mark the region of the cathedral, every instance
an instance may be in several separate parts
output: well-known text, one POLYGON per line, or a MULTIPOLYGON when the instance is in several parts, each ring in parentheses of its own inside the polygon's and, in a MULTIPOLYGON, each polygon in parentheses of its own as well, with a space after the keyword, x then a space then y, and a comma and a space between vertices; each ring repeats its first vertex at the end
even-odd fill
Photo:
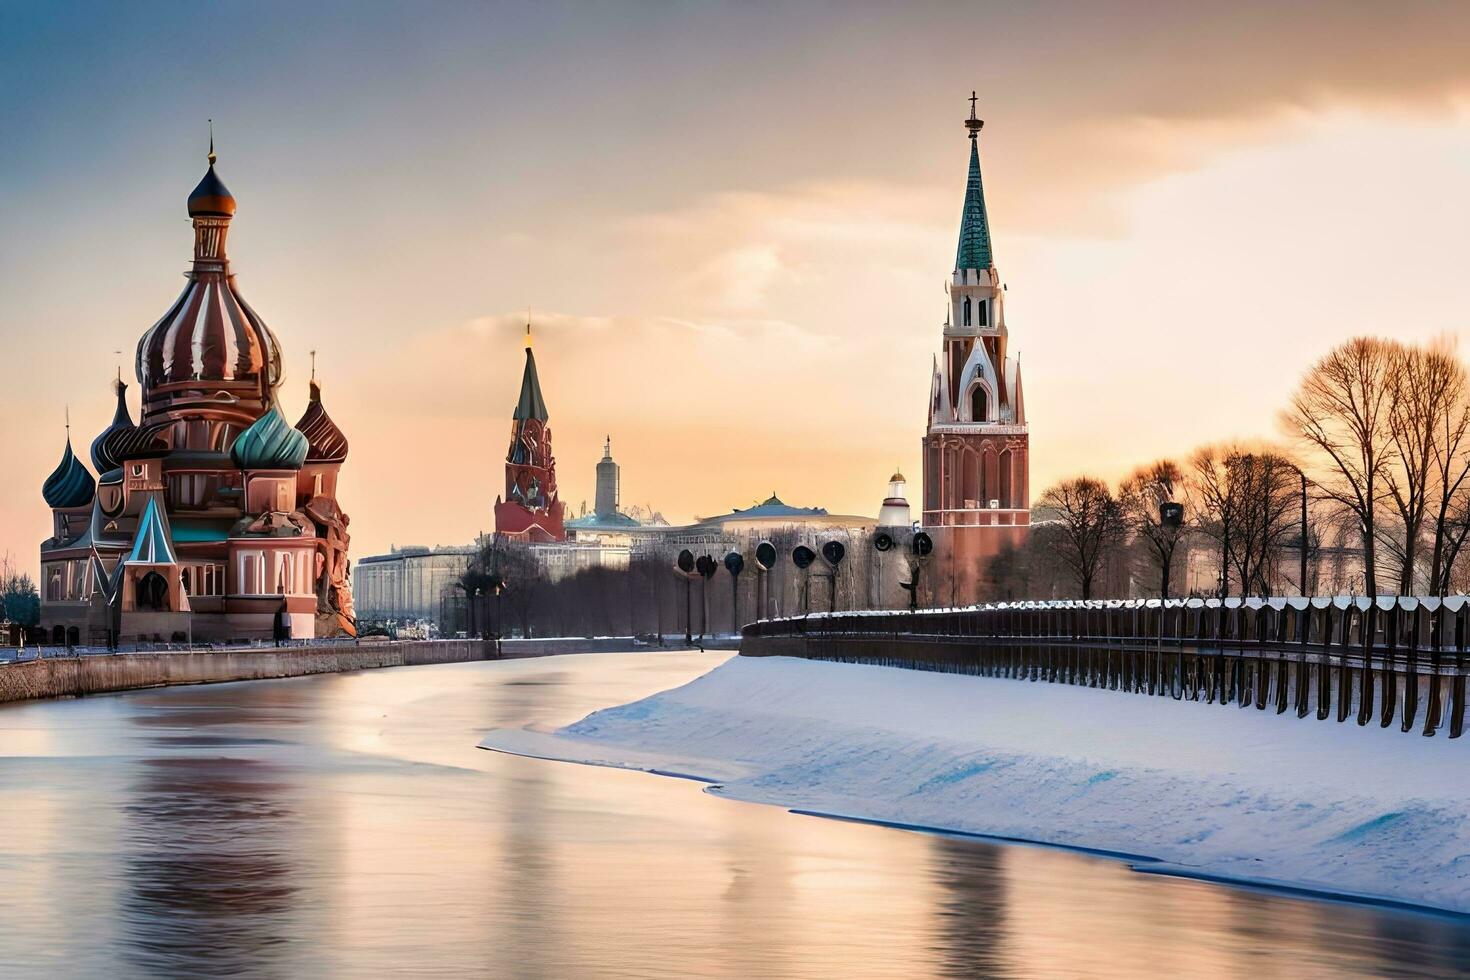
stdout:
POLYGON ((73 450, 69 429, 61 461, 42 488, 53 515, 53 536, 41 545, 42 623, 57 641, 91 644, 161 640, 226 641, 353 634, 355 627, 348 556, 348 518, 337 502, 337 481, 349 443, 325 410, 313 369, 308 407, 293 428, 281 407, 282 348, 275 334, 241 296, 227 257, 226 241, 237 202, 216 173, 212 139, 207 171, 186 202, 194 233, 193 260, 183 292, 137 345, 135 368, 140 388, 139 418, 135 424, 119 371, 114 418, 90 444, 91 471, 73 450))
POLYGON ((1005 289, 995 265, 980 167, 978 139, 983 123, 976 116, 973 94, 970 116, 965 122, 970 145, 968 173, 955 266, 948 287, 949 305, 942 333, 942 349, 934 364, 926 432, 923 441, 923 525, 935 540, 937 556, 950 564, 950 575, 971 592, 988 559, 1008 545, 1021 543, 1029 526, 1028 435, 1019 360, 1008 351, 1008 333, 1004 307, 1005 289))

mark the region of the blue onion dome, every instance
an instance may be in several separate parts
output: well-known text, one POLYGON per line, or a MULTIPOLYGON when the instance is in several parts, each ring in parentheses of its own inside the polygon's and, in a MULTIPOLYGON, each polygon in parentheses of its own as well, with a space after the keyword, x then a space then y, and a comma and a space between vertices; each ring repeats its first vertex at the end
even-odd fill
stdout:
POLYGON ((305 461, 309 447, 307 437, 289 425, 276 404, 272 404, 266 412, 236 438, 231 448, 231 456, 236 465, 244 470, 273 470, 300 469, 305 461))
POLYGON ((90 453, 92 462, 97 473, 103 474, 121 466, 122 458, 119 454, 119 440, 125 438, 135 427, 130 415, 125 396, 127 385, 119 379, 115 383, 117 403, 115 414, 111 424, 92 441, 90 453))
POLYGON ((93 499, 95 492, 95 481, 92 475, 74 454, 68 437, 61 461, 44 483, 42 493, 47 505, 54 509, 73 508, 89 504, 93 499))
POLYGON ((295 426, 308 440, 309 448, 306 458, 308 462, 342 463, 348 454, 348 442, 345 436, 329 416, 321 402, 321 391, 318 383, 313 380, 310 384, 310 398, 308 408, 295 426))

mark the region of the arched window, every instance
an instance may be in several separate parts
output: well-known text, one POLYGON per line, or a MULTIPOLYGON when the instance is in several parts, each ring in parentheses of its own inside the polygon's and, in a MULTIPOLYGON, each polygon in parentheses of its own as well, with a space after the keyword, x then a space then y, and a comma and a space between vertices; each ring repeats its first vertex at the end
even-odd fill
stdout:
POLYGON ((962 308, 962 324, 967 327, 972 325, 971 299, 968 296, 964 298, 962 308))
POLYGON ((971 390, 971 420, 977 422, 988 421, 988 399, 987 394, 983 386, 977 384, 971 390))
POLYGON ((151 571, 136 581, 135 589, 135 605, 139 610, 167 611, 169 607, 167 581, 155 571, 151 571))

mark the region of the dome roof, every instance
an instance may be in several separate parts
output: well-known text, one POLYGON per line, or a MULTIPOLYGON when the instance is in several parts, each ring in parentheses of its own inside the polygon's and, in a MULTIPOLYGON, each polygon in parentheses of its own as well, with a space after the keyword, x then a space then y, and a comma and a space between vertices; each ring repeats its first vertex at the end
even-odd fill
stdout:
POLYGON ((236 200, 216 173, 214 165, 214 155, 211 150, 209 168, 190 195, 187 202, 188 213, 192 217, 205 216, 232 217, 236 210, 236 200))
POLYGON ((890 482, 907 482, 900 470, 895 470, 894 474, 890 478, 890 482))
POLYGON ((92 501, 95 493, 95 481, 92 475, 74 454, 68 437, 61 461, 46 480, 41 491, 48 506, 58 509, 84 506, 92 501))
POLYGON ((279 345, 274 335, 257 314, 241 298, 229 277, 207 274, 194 276, 166 314, 140 339, 137 352, 137 372, 145 390, 145 402, 151 389, 164 385, 205 381, 260 381, 272 389, 279 383, 281 372, 279 345))
POLYGON ((300 469, 306 458, 309 447, 307 437, 297 430, 289 426, 277 405, 273 404, 259 419, 237 437, 230 450, 233 461, 243 470, 269 470, 300 469))
POLYGON ((310 384, 310 399, 308 407, 294 427, 306 437, 309 446, 306 458, 308 462, 343 462, 348 454, 348 442, 345 436, 329 416, 322 404, 320 386, 314 380, 310 384))
POLYGON ((125 397, 127 385, 119 379, 115 383, 117 402, 115 414, 111 424, 93 440, 90 451, 91 459, 97 473, 105 473, 120 466, 122 460, 115 450, 118 438, 124 436, 134 428, 125 397))

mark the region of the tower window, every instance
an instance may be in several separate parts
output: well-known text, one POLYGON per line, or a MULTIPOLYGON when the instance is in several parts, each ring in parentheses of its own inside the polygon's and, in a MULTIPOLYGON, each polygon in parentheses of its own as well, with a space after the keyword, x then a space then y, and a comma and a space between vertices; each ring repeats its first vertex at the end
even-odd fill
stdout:
POLYGON ((988 420, 988 400, 986 390, 977 384, 971 391, 971 421, 980 422, 988 420))
POLYGON ((962 325, 967 327, 972 325, 971 299, 968 296, 964 298, 962 308, 962 325))
POLYGON ((983 300, 978 303, 978 325, 982 327, 988 326, 988 303, 983 300))

